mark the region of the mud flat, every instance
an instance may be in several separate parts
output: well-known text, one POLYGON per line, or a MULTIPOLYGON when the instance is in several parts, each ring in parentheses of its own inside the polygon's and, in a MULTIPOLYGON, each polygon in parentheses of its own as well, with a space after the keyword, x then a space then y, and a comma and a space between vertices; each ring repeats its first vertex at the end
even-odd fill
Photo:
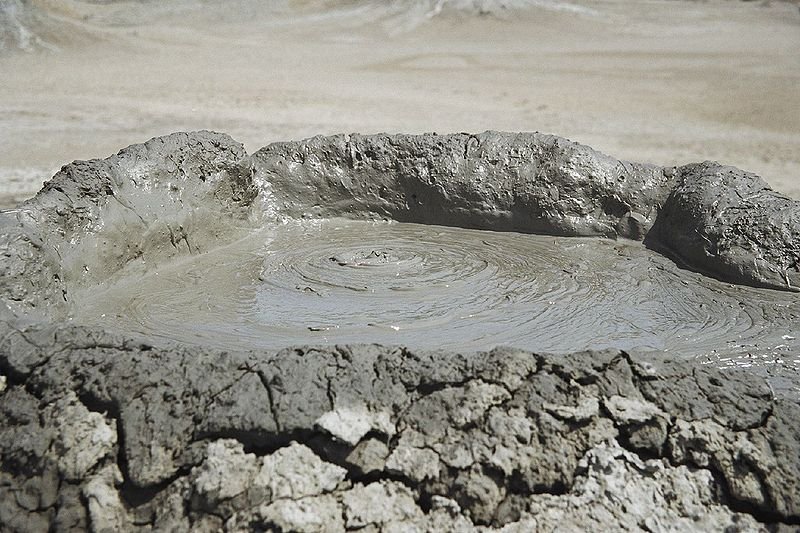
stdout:
POLYGON ((381 530, 521 531, 581 528, 664 530, 789 530, 800 525, 800 377, 797 350, 800 274, 800 204, 774 191, 756 175, 711 162, 666 168, 620 161, 565 139, 544 134, 342 135, 269 145, 251 155, 226 134, 176 133, 126 148, 111 158, 67 164, 34 198, 0 214, 2 318, 0 340, 0 523, 12 530, 381 530))
POLYGON ((800 106, 796 105, 800 76, 800 13, 797 1, 681 0, 276 0, 230 0, 221 4, 200 0, 141 1, 121 0, 3 0, 0 4, 0 72, 7 73, 0 81, 0 208, 7 208, 33 196, 66 161, 104 157, 130 144, 175 131, 210 129, 227 132, 252 152, 270 142, 345 131, 422 133, 497 130, 555 132, 623 159, 669 165, 712 159, 760 174, 776 190, 800 200, 800 106))

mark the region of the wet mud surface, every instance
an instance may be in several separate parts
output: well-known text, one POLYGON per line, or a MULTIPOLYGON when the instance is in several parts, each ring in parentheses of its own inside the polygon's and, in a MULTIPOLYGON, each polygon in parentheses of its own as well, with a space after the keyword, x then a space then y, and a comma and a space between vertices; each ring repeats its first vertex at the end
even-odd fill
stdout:
POLYGON ((800 524, 798 313, 800 206, 748 172, 711 163, 665 168, 620 161, 558 137, 536 134, 332 136, 270 145, 250 156, 227 135, 199 132, 166 136, 127 148, 109 159, 68 164, 35 198, 0 215, 0 292, 0 524, 11 530, 413 530, 426 531, 600 529, 647 530, 791 530, 800 524))
POLYGON ((501 344, 536 351, 567 353, 592 347, 665 352, 716 364, 759 367, 781 361, 799 364, 796 339, 800 337, 800 302, 794 294, 732 285, 680 268, 673 261, 632 241, 597 238, 573 238, 460 229, 429 225, 328 219, 321 221, 298 221, 252 235, 203 255, 139 276, 125 277, 102 288, 92 287, 76 293, 71 322, 223 349, 278 348, 310 342, 328 344, 366 343, 399 344, 419 349, 488 350, 501 344))

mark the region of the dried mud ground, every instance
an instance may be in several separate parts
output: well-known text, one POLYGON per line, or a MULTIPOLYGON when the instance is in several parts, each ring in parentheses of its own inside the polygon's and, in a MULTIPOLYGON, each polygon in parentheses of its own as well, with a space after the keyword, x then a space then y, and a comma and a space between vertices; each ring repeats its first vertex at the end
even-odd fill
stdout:
POLYGON ((800 13, 795 2, 586 1, 532 3, 524 10, 476 17, 451 9, 429 18, 425 9, 402 11, 382 2, 275 2, 268 5, 239 0, 220 7, 208 2, 93 2, 40 0, 28 3, 49 14, 48 24, 40 24, 30 52, 0 50, 0 204, 7 207, 33 194, 64 162, 108 156, 122 147, 160 134, 201 129, 224 131, 243 142, 250 153, 268 142, 344 132, 447 132, 496 130, 553 132, 622 159, 668 165, 715 159, 757 173, 779 191, 800 199, 800 54, 800 13))

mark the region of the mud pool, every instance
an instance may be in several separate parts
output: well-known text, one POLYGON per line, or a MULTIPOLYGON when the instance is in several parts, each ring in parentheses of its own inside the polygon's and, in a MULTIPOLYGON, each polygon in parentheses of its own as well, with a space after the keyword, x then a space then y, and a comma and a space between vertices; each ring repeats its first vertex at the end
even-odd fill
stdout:
POLYGON ((271 229, 257 231, 236 242, 196 256, 185 257, 141 275, 122 276, 101 289, 93 287, 75 295, 72 321, 134 334, 225 349, 279 348, 304 343, 336 344, 355 343, 401 344, 415 349, 486 350, 502 344, 530 350, 566 353, 595 347, 663 351, 722 365, 752 366, 797 359, 796 347, 800 333, 800 305, 796 294, 731 285, 688 270, 633 241, 596 238, 572 238, 473 230, 419 224, 328 219, 291 221, 271 229))

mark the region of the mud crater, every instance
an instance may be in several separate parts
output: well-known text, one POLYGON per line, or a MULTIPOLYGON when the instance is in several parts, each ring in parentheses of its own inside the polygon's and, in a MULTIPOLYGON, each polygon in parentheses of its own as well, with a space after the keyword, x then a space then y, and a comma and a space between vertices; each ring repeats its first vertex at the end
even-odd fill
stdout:
POLYGON ((38 285, 13 274, 6 279, 11 312, 19 316, 41 316, 143 336, 228 349, 273 349, 303 343, 382 343, 429 349, 485 350, 501 344, 561 354, 592 347, 666 352, 721 365, 797 364, 795 342, 800 335, 797 289, 800 284, 800 210, 797 203, 771 190, 758 176, 711 162, 667 168, 620 161, 553 135, 486 132, 479 135, 366 136, 346 135, 272 144, 248 156, 239 144, 218 133, 178 134, 131 147, 104 161, 69 164, 34 200, 4 215, 20 259, 12 267, 40 278, 38 285))
POLYGON ((797 362, 800 204, 778 193, 753 174, 711 162, 667 168, 620 161, 559 137, 539 134, 343 135, 270 145, 251 155, 225 134, 173 134, 126 148, 109 159, 68 164, 34 198, 0 215, 0 523, 16 530, 381 530, 492 531, 505 526, 515 530, 787 529, 800 524, 800 375, 797 362))

